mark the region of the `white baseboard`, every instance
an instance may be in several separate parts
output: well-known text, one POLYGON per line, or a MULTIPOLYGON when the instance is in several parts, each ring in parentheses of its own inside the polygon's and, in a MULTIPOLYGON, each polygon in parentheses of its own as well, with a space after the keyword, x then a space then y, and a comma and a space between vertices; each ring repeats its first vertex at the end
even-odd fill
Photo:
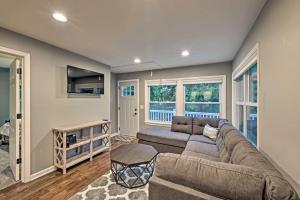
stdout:
POLYGON ((56 171, 57 168, 55 166, 51 166, 38 172, 31 175, 30 176, 30 181, 32 181, 43 176, 55 171, 56 171))

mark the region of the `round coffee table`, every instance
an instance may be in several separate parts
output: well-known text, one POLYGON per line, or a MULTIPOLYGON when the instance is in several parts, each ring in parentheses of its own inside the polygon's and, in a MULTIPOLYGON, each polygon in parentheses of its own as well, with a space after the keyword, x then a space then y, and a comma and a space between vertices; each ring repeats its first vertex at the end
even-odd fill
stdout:
POLYGON ((143 186, 147 184, 154 171, 154 165, 155 159, 158 154, 157 150, 155 150, 152 146, 141 144, 128 144, 120 146, 116 149, 111 151, 111 170, 117 184, 118 184, 127 188, 134 188, 143 186))

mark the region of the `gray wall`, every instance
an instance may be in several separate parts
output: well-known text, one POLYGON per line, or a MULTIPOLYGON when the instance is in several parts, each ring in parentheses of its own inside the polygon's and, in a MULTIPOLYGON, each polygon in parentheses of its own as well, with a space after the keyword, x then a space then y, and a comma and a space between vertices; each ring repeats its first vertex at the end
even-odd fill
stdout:
POLYGON ((31 173, 35 173, 53 165, 53 136, 51 130, 52 128, 72 124, 74 124, 106 118, 110 118, 110 67, 81 56, 52 46, 36 40, 2 29, 0 29, 0 46, 4 46, 10 48, 30 53, 31 59, 31 173), (73 96, 68 97, 66 93, 67 86, 66 69, 67 64, 84 68, 95 71, 100 72, 105 74, 105 88, 106 88, 104 96, 91 98, 82 96, 73 96))
POLYGON ((117 75, 113 73, 111 73, 111 106, 111 113, 112 129, 112 133, 114 133, 118 132, 118 124, 117 126, 118 121, 118 117, 117 102, 117 94, 118 96, 117 89, 117 75))
MULTIPOLYGON (((202 65, 172 68, 157 70, 153 70, 152 77, 151 76, 151 71, 133 72, 134 73, 117 74, 117 80, 139 79, 140 86, 139 84, 140 92, 139 90, 140 101, 140 105, 144 105, 145 101, 145 80, 158 79, 174 78, 195 77, 205 76, 220 75, 226 75, 227 81, 227 100, 226 98, 227 103, 226 108, 227 118, 231 121, 231 95, 232 97, 231 90, 231 84, 232 62, 227 62, 225 63, 221 63, 202 65)), ((145 117, 145 111, 140 109, 140 129, 146 127, 144 123, 145 117)))
POLYGON ((4 68, 0 67, 0 125, 4 123, 5 121, 9 119, 9 68, 4 68))
POLYGON ((260 47, 259 51, 260 77, 260 109, 259 113, 260 117, 260 133, 259 137, 261 146, 259 147, 266 153, 300 185, 300 161, 299 157, 300 153, 300 100, 299 79, 300 69, 299 65, 300 41, 300 28, 299 24, 300 16, 300 0, 269 0, 241 48, 234 61, 233 68, 235 69, 248 52, 252 49, 255 44, 259 43, 260 47))

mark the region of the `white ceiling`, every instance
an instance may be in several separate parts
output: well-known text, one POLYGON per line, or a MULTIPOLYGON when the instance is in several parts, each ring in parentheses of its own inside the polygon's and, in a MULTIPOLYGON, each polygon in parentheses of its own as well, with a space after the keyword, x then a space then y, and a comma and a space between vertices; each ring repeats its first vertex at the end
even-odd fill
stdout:
POLYGON ((257 17, 266 0, 101 0, 90 0, 86 1, 80 0, 28 0, 24 1, 16 0, 1 0, 0 13, 0 26, 6 28, 71 51, 112 66, 112 71, 121 72, 138 71, 148 69, 171 67, 228 61, 232 60, 257 17), (59 11, 65 14, 69 20, 66 24, 55 21, 52 17, 53 11, 59 11), (180 56, 180 52, 187 48, 191 53, 189 57, 184 58, 180 56), (132 66, 134 57, 140 57, 143 63, 132 66))

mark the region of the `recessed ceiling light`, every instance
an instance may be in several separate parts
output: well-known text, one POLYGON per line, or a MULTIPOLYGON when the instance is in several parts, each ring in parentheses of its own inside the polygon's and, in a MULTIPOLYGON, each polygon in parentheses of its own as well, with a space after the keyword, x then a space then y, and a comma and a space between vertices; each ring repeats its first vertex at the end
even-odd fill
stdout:
POLYGON ((190 55, 189 51, 187 50, 185 50, 181 52, 181 55, 184 57, 186 57, 190 55))
POLYGON ((134 63, 141 63, 141 60, 139 58, 135 58, 134 61, 134 63))
POLYGON ((56 19, 58 21, 63 22, 67 22, 68 21, 66 17, 62 14, 57 12, 54 12, 56 13, 52 13, 54 14, 52 15, 54 19, 56 19))

